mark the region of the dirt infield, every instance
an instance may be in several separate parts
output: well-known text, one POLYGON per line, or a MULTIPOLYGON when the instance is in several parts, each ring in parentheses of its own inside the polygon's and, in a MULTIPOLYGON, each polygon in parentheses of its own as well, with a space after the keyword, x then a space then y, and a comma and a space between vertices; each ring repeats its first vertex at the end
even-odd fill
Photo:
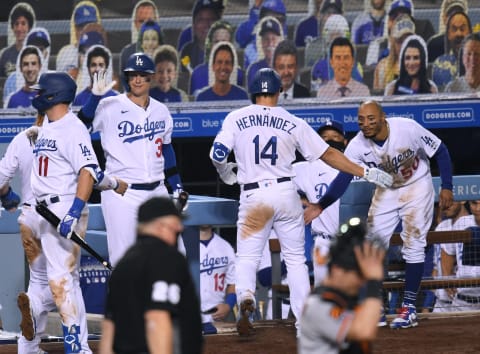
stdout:
MULTIPOLYGON (((378 338, 374 344, 374 354, 417 354, 432 353, 439 354, 480 353, 480 314, 476 315, 465 315, 461 317, 434 317, 422 318, 419 322, 419 327, 401 330, 392 330, 388 328, 380 328, 378 338)), ((262 354, 296 354, 295 330, 292 322, 279 321, 275 322, 269 321, 257 326, 257 332, 255 336, 247 339, 241 338, 235 333, 224 334, 205 337, 205 347, 204 354, 251 354, 255 353, 262 354)))
MULTIPOLYGON (((474 315, 466 315, 455 317, 430 317, 421 319, 418 327, 404 330, 393 330, 381 327, 378 338, 374 344, 374 354, 422 354, 426 353, 443 354, 465 354, 480 353, 480 314, 474 315)), ((227 333, 205 336, 205 343, 204 354, 296 354, 295 328, 292 321, 263 321, 256 323, 257 332, 255 336, 247 338, 238 337, 231 323, 223 329, 227 333)), ((41 347, 50 354, 63 354, 63 343, 42 343, 41 347)), ((0 353, 4 354, 17 353, 16 345, 11 345, 0 345, 0 353)), ((91 341, 90 345, 93 352, 97 353, 98 341, 91 341)))

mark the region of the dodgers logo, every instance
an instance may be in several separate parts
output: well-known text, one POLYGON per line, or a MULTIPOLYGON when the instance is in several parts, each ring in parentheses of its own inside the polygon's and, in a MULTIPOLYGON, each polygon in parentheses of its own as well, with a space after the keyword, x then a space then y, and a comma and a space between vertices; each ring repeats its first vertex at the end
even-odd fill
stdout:
POLYGON ((41 138, 36 141, 35 146, 33 153, 37 155, 39 152, 44 151, 56 151, 58 150, 55 139, 41 138))
POLYGON ((153 140, 155 136, 161 134, 165 132, 165 121, 150 121, 148 117, 144 124, 136 124, 130 121, 126 120, 119 123, 117 127, 119 131, 118 136, 123 139, 123 143, 131 143, 137 140, 146 139, 153 140))
POLYGON ((321 200, 320 199, 325 193, 329 186, 325 183, 320 183, 316 185, 315 186, 316 196, 317 200, 321 200))
POLYGON ((204 273, 205 272, 209 275, 211 275, 215 269, 223 268, 229 264, 228 256, 218 257, 209 257, 207 253, 204 259, 200 262, 200 266, 201 268, 200 273, 204 273))
POLYGON ((136 65, 142 67, 143 65, 143 61, 140 56, 136 56, 136 65))

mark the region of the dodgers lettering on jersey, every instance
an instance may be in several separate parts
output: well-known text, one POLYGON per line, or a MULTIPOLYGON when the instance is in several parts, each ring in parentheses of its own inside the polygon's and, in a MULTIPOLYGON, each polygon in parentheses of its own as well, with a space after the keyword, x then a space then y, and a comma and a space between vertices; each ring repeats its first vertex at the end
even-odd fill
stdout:
POLYGON ((208 310, 220 303, 224 303, 225 293, 227 285, 235 283, 235 254, 231 245, 218 235, 214 233, 212 239, 208 242, 207 246, 200 241, 200 278, 201 310, 204 311, 208 310))
POLYGON ((345 153, 352 161, 371 167, 377 167, 391 174, 394 178, 393 188, 399 187, 410 184, 422 178, 431 178, 429 158, 433 156, 441 144, 441 140, 432 133, 413 120, 405 118, 388 118, 387 120, 389 127, 389 136, 382 146, 377 145, 373 140, 365 138, 361 131, 354 137, 347 147, 345 153))
POLYGON ((73 113, 69 112, 66 116, 57 121, 49 122, 43 125, 33 151, 33 159, 31 177, 31 185, 33 193, 36 198, 51 194, 58 195, 75 195, 77 187, 77 176, 82 167, 92 164, 99 165, 92 146, 89 133, 83 124, 73 113))
POLYGON ((165 121, 150 121, 148 116, 144 124, 136 124, 133 122, 125 120, 126 121, 121 121, 118 125, 118 135, 120 138, 124 138, 123 142, 130 143, 140 139, 144 139, 153 140, 156 135, 163 134, 165 131, 165 121))
POLYGON ((207 253, 204 258, 200 261, 201 270, 200 272, 202 273, 206 271, 207 275, 211 275, 215 269, 221 269, 227 266, 228 266, 229 262, 228 256, 211 257, 207 253))
POLYGON ((106 158, 106 165, 105 172, 123 179, 130 183, 141 183, 152 182, 164 179, 164 159, 162 151, 163 145, 171 143, 171 136, 173 128, 173 120, 167 107, 151 97, 146 110, 135 104, 124 94, 104 98, 98 106, 92 126, 94 132, 99 131, 106 158))
POLYGON ((307 161, 318 159, 326 150, 328 146, 305 121, 294 116, 281 107, 269 107, 258 105, 251 105, 234 111, 228 114, 224 121, 221 129, 214 141, 220 143, 234 151, 238 168, 237 177, 238 183, 242 184, 283 177, 293 177, 294 173, 291 164, 295 159, 295 152, 297 148, 307 161))

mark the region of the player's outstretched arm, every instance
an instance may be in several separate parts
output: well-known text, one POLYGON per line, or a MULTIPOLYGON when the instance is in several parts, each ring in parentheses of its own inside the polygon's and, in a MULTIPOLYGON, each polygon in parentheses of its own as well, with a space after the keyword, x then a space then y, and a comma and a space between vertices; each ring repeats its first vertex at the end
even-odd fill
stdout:
POLYGON ((321 157, 321 159, 331 166, 335 168, 340 171, 364 178, 368 181, 375 184, 380 187, 385 188, 391 187, 393 183, 393 177, 387 173, 375 167, 371 168, 364 168, 356 164, 351 161, 343 154, 337 150, 329 147, 325 153, 321 157))
POLYGON ((332 167, 338 170, 355 176, 362 177, 364 176, 364 168, 356 164, 351 161, 342 153, 336 149, 329 147, 326 151, 320 158, 326 163, 332 167))

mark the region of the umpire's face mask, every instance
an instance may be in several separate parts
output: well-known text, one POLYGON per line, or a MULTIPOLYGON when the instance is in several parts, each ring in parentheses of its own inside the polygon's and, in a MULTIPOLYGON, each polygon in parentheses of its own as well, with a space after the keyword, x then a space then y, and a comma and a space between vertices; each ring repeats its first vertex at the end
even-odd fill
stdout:
POLYGON ((343 142, 339 142, 331 140, 327 140, 326 143, 333 148, 334 148, 342 152, 344 152, 345 148, 345 146, 343 142))

